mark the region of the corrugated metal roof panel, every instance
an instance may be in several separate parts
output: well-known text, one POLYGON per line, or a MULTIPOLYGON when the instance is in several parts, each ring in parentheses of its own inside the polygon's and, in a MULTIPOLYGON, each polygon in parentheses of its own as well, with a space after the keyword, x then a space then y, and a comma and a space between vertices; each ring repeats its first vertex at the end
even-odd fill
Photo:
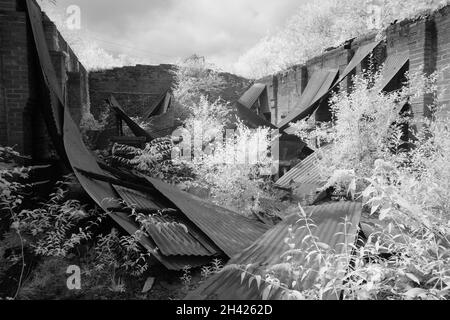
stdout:
POLYGON ((258 99, 266 88, 266 85, 261 83, 254 83, 238 100, 238 102, 242 104, 244 106, 249 109, 253 106, 258 99))
MULTIPOLYGON (((159 261, 169 270, 182 270, 186 266, 196 267, 210 263, 212 258, 208 256, 166 256, 160 253, 157 246, 150 238, 146 237, 140 237, 139 242, 159 261)), ((132 234, 139 230, 135 222, 129 218, 128 214, 120 212, 114 212, 114 219, 118 224, 124 228, 127 233, 132 234)))
POLYGON ((159 203, 155 197, 144 193, 137 190, 134 190, 120 186, 114 184, 114 187, 121 197, 128 205, 132 205, 141 210, 146 210, 150 209, 159 210, 165 207, 159 203))
MULTIPOLYGON (((158 214, 152 216, 156 222, 161 224, 159 229, 156 225, 150 224, 147 230, 155 243, 162 254, 167 256, 176 255, 210 256, 220 254, 220 250, 208 239, 187 222, 179 216, 173 216, 158 214), (179 225, 180 223, 184 225, 186 229, 179 225), (175 221, 177 224, 170 224, 175 221)), ((151 196, 138 191, 119 186, 114 186, 124 201, 130 206, 135 206, 138 211, 144 209, 163 209, 163 206, 159 205, 153 200, 151 196)))
POLYGON ((382 71, 382 75, 383 81, 381 86, 381 90, 385 89, 386 87, 389 83, 409 60, 409 54, 407 53, 402 53, 404 54, 400 54, 388 56, 384 64, 383 70, 382 71))
POLYGON ((294 116, 293 115, 283 120, 278 126, 279 128, 284 130, 288 127, 290 122, 296 121, 306 117, 310 115, 314 111, 317 106, 317 104, 321 99, 338 85, 355 69, 357 65, 361 63, 363 59, 367 57, 375 48, 382 40, 378 40, 359 47, 351 60, 337 81, 330 87, 325 91, 325 89, 320 91, 324 94, 315 97, 313 102, 302 111, 294 116))
MULTIPOLYGON (((314 152, 296 165, 286 173, 282 177, 276 181, 275 185, 284 188, 288 188, 294 185, 299 185, 306 184, 319 187, 324 183, 319 169, 316 162, 320 160, 317 158, 317 154, 318 153, 314 152)), ((323 152, 327 152, 331 147, 331 145, 327 145, 321 148, 323 152)))
POLYGON ((301 115, 312 105, 319 101, 328 91, 332 85, 338 73, 338 70, 319 70, 314 72, 305 89, 302 95, 298 104, 294 110, 288 114, 288 116, 280 122, 279 127, 282 128, 294 121, 300 120, 302 119, 301 115))
MULTIPOLYGON (((303 249, 301 255, 293 255, 292 261, 304 267, 311 267, 312 265, 306 261, 305 256, 309 251, 304 239, 309 233, 303 220, 299 220, 299 214, 293 214, 266 233, 251 246, 229 261, 228 265, 242 266, 242 269, 251 264, 247 269, 247 272, 264 277, 268 272, 268 267, 285 262, 282 256, 289 248, 284 239, 289 236, 289 227, 294 235, 296 249, 303 249)), ((354 202, 335 202, 316 206, 304 208, 307 213, 311 213, 311 217, 317 227, 312 229, 312 235, 318 238, 319 242, 325 243, 337 253, 345 253, 356 240, 356 233, 361 214, 361 204, 354 202), (349 222, 344 229, 344 221, 349 222)), ((241 284, 241 277, 242 271, 238 269, 229 268, 212 277, 193 292, 187 295, 186 299, 203 299, 208 300, 212 299, 227 300, 261 300, 264 283, 259 290, 255 280, 249 285, 249 274, 241 284)), ((315 280, 317 274, 311 273, 303 281, 299 281, 295 289, 303 290, 311 287, 315 280)), ((282 291, 279 289, 271 295, 271 299, 280 299, 282 291)), ((336 294, 331 294, 325 297, 331 299, 339 298, 336 294)), ((280 276, 281 282, 290 283, 286 277, 280 276)))
POLYGON ((182 191, 176 187, 153 178, 147 177, 147 180, 160 192, 180 209, 186 216, 191 221, 217 245, 227 256, 231 257, 240 252, 251 244, 269 228, 269 227, 257 221, 252 220, 237 213, 204 200, 186 192, 182 191))

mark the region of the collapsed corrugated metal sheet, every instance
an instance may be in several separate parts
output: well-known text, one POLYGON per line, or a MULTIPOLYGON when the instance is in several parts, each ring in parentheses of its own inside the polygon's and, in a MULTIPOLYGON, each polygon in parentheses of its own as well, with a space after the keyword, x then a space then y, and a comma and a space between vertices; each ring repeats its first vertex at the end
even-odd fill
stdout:
POLYGON ((278 126, 280 129, 284 130, 288 127, 290 122, 298 121, 312 114, 317 107, 318 106, 318 102, 330 92, 344 80, 363 60, 365 58, 370 54, 381 41, 382 40, 378 40, 359 47, 351 60, 345 69, 340 75, 338 80, 333 83, 330 88, 321 88, 321 95, 317 95, 309 106, 308 106, 302 111, 294 115, 289 116, 281 122, 278 126))
MULTIPOLYGON (((199 232, 184 219, 179 218, 180 213, 176 212, 173 217, 169 214, 154 214, 152 217, 156 223, 148 225, 147 230, 155 243, 162 254, 167 256, 178 255, 207 256, 211 256, 220 254, 220 250, 206 237, 199 232)), ((115 188, 128 206, 134 206, 138 212, 151 209, 160 210, 165 207, 155 202, 154 197, 139 191, 115 185, 115 188)))
POLYGON ((158 115, 162 114, 166 112, 170 106, 172 98, 172 96, 169 91, 171 89, 167 89, 167 90, 163 92, 153 104, 146 112, 144 115, 144 119, 147 119, 154 115, 158 115))
POLYGON ((144 137, 149 141, 153 140, 155 137, 152 136, 152 135, 142 128, 127 115, 113 96, 109 97, 109 102, 112 108, 116 113, 128 126, 135 136, 140 137, 144 137))
MULTIPOLYGON (((135 220, 128 214, 120 211, 122 207, 118 200, 119 196, 109 182, 90 178, 84 172, 88 172, 108 178, 115 178, 100 168, 94 156, 84 144, 78 128, 74 122, 60 95, 61 90, 56 82, 50 79, 56 79, 52 65, 47 63, 49 59, 49 54, 43 34, 42 20, 36 18, 40 11, 33 1, 27 1, 30 19, 34 30, 38 31, 35 39, 43 74, 47 84, 49 91, 53 93, 55 113, 64 116, 59 123, 57 115, 52 119, 53 125, 60 123, 62 137, 59 137, 64 152, 63 156, 68 158, 77 178, 84 189, 99 206, 105 210, 114 221, 130 234, 134 234, 139 228, 135 220), (76 168, 82 169, 82 171, 77 170, 76 168)), ((172 270, 179 270, 188 265, 193 267, 209 263, 214 250, 214 255, 219 251, 198 232, 194 231, 186 235, 177 235, 179 239, 191 241, 191 243, 184 243, 185 247, 193 246, 198 248, 200 242, 201 250, 189 248, 190 251, 182 256, 165 256, 159 251, 155 242, 150 237, 140 237, 139 242, 156 257, 163 265, 172 270), (192 250, 196 253, 206 254, 208 256, 191 256, 192 250)), ((153 234, 159 236, 158 240, 174 236, 158 230, 152 230, 153 234)))
POLYGON ((236 114, 236 115, 240 120, 244 122, 244 124, 251 128, 264 127, 273 128, 271 129, 276 129, 276 126, 274 125, 269 121, 262 117, 258 115, 253 111, 248 108, 237 101, 237 102, 234 103, 234 107, 236 114))
POLYGON ((249 109, 251 109, 253 105, 254 105, 266 88, 266 85, 261 83, 254 83, 238 100, 238 102, 249 109))
POLYGON ((314 72, 305 89, 301 97, 299 102, 292 112, 289 113, 286 118, 281 121, 279 125, 280 128, 284 127, 288 124, 292 122, 298 120, 302 120, 300 116, 307 108, 316 103, 326 94, 333 84, 336 79, 339 70, 319 70, 314 72))
MULTIPOLYGON (((151 238, 145 237, 140 237, 139 241, 143 247, 147 249, 155 258, 169 270, 181 270, 187 266, 195 267, 207 264, 211 262, 211 257, 207 256, 202 257, 192 256, 165 256, 160 253, 155 243, 151 238)), ((131 234, 135 234, 139 229, 136 223, 130 220, 128 214, 121 212, 114 212, 115 220, 127 233, 131 234)))
POLYGON ((276 126, 266 119, 261 116, 257 114, 251 109, 261 95, 266 89, 266 84, 256 83, 251 86, 233 105, 235 116, 243 122, 247 126, 251 128, 266 127, 276 129, 276 126))
POLYGON ((228 209, 221 207, 183 191, 174 186, 153 178, 147 177, 147 180, 160 192, 173 203, 177 206, 177 208, 205 234, 229 257, 231 257, 240 252, 251 244, 268 229, 268 226, 245 217, 228 209))
MULTIPOLYGON (((304 159, 292 168, 279 179, 276 181, 275 185, 282 188, 289 188, 295 185, 308 185, 310 190, 316 189, 319 187, 323 186, 324 182, 322 178, 320 170, 317 166, 317 162, 319 161, 316 151, 309 156, 304 159)), ((327 145, 321 148, 322 152, 326 153, 331 147, 331 145, 327 145)))
MULTIPOLYGON (((304 227, 305 223, 298 214, 293 214, 267 232, 251 246, 229 261, 228 266, 233 265, 238 268, 229 267, 209 279, 193 292, 187 295, 186 299, 222 300, 261 300, 263 291, 266 286, 264 282, 259 289, 255 280, 249 284, 250 274, 259 275, 264 279, 271 266, 282 263, 287 261, 282 256, 290 248, 284 240, 292 234, 296 249, 300 249, 298 254, 293 254, 290 261, 305 268, 312 267, 316 270, 321 266, 313 265, 304 258, 310 251, 305 237, 309 234, 308 229, 304 227), (241 284, 241 277, 243 270, 248 271, 244 280, 241 284)), ((304 208, 306 212, 311 214, 311 218, 317 227, 312 229, 311 235, 318 238, 318 242, 326 244, 338 254, 342 254, 346 252, 351 252, 351 245, 355 244, 357 236, 357 229, 361 214, 361 204, 356 202, 335 202, 316 206, 304 208), (348 222, 344 228, 344 221, 348 222)), ((305 290, 312 286, 317 276, 316 272, 312 272, 303 280, 298 282, 294 288, 298 290, 305 290)), ((282 289, 273 289, 269 299, 280 299, 283 293, 282 289)), ((277 273, 282 283, 291 283, 287 275, 277 273)), ((326 299, 339 299, 339 292, 326 295, 326 299)))
POLYGON ((381 86, 381 90, 383 90, 387 87, 390 82, 397 74, 409 60, 409 54, 407 53, 402 53, 404 54, 391 55, 386 58, 382 72, 382 77, 383 81, 381 86))

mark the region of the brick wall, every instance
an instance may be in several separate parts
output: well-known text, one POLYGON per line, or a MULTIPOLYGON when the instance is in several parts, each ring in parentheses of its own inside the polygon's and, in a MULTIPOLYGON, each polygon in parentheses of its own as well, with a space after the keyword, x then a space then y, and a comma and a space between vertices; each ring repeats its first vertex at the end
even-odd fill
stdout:
MULTIPOLYGON (((0 6, 0 145, 16 146, 16 150, 25 155, 31 156, 38 162, 52 159, 55 155, 49 135, 40 109, 48 106, 45 101, 45 93, 31 29, 26 12, 25 0, 1 0, 0 6)), ((82 108, 89 108, 87 88, 87 73, 52 22, 43 13, 43 25, 47 43, 59 82, 76 121, 80 121, 82 108), (73 77, 77 75, 81 79, 77 82, 68 82, 68 75, 69 71, 73 77), (79 91, 78 95, 72 93, 79 91)))
POLYGON ((38 84, 29 81, 29 78, 35 76, 33 65, 33 57, 28 44, 30 40, 28 34, 29 27, 25 12, 21 11, 17 11, 19 5, 14 1, 2 1, 0 8, 0 102, 1 109, 0 116, 0 144, 5 145, 16 146, 16 150, 22 153, 31 155, 33 145, 30 138, 32 135, 32 124, 31 120, 35 109, 37 93, 36 86, 38 84))
MULTIPOLYGON (((145 113, 146 109, 153 105, 160 95, 173 85, 174 77, 172 71, 176 67, 168 64, 162 64, 160 65, 143 65, 129 66, 94 72, 90 72, 89 79, 91 110, 94 116, 98 119, 103 111, 107 108, 104 104, 104 100, 113 94, 119 103, 130 116, 139 116, 145 113)), ((225 88, 219 94, 224 100, 232 102, 238 98, 250 83, 251 81, 229 73, 220 73, 226 84, 225 88)))
MULTIPOLYGON (((406 20, 390 26, 384 31, 385 39, 375 50, 374 55, 377 65, 381 64, 388 56, 406 52, 409 56, 409 70, 413 73, 417 71, 423 72, 428 75, 436 71, 438 72, 438 103, 445 106, 444 112, 450 113, 450 63, 450 5, 440 10, 424 18, 413 20, 406 20)), ((257 81, 266 84, 272 88, 271 107, 273 123, 278 123, 296 106, 308 81, 315 70, 323 68, 328 69, 337 68, 342 72, 356 51, 358 47, 374 40, 375 34, 368 35, 348 42, 344 45, 311 59, 301 65, 294 66, 271 77, 266 77, 257 81)), ((412 110, 415 116, 431 116, 428 107, 435 99, 430 93, 411 99, 412 110)), ((340 86, 347 91, 351 86, 351 75, 340 86)), ((353 73, 360 73, 368 64, 365 60, 353 73)), ((326 113, 326 106, 318 110, 326 113)))
POLYGON ((129 66, 100 71, 96 71, 90 72, 89 79, 89 90, 91 105, 91 111, 95 118, 99 118, 101 113, 105 110, 104 100, 113 95, 130 116, 135 116, 142 115, 145 109, 151 106, 160 95, 172 85, 173 80, 173 76, 170 71, 174 67, 170 65, 159 65, 155 66, 149 65, 138 65, 134 66, 129 66))

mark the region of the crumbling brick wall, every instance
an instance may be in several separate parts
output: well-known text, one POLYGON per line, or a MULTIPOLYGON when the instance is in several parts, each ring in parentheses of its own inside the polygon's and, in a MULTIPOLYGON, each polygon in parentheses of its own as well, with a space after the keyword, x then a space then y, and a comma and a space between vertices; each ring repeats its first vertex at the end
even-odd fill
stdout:
MULTIPOLYGON (((379 63, 384 61, 387 56, 406 52, 409 56, 409 70, 413 73, 419 71, 428 75, 436 71, 438 72, 438 104, 447 106, 450 102, 450 34, 447 30, 450 30, 450 5, 424 18, 403 21, 392 25, 384 31, 385 39, 377 48, 376 55, 379 63)), ((271 101, 272 123, 278 123, 294 108, 305 88, 308 81, 315 70, 322 68, 338 68, 341 73, 356 51, 358 47, 375 39, 376 34, 368 34, 367 36, 356 39, 309 60, 303 64, 294 66, 271 77, 266 77, 257 81, 268 85, 273 89, 271 101)), ((426 94, 412 99, 411 103, 414 116, 431 116, 427 106, 433 102, 434 98, 432 94, 426 94)), ((350 86, 351 76, 343 84, 343 89, 347 91, 350 86)), ((358 66, 355 73, 360 73, 363 67, 358 66)), ((445 107, 444 112, 449 113, 450 107, 445 107)))
POLYGON ((143 65, 129 66, 99 71, 91 71, 89 77, 90 98, 91 104, 91 111, 96 119, 100 119, 101 115, 105 110, 104 100, 113 95, 129 116, 139 116, 143 114, 147 108, 153 105, 153 104, 163 92, 170 88, 173 82, 172 65, 163 64, 161 65, 143 65))

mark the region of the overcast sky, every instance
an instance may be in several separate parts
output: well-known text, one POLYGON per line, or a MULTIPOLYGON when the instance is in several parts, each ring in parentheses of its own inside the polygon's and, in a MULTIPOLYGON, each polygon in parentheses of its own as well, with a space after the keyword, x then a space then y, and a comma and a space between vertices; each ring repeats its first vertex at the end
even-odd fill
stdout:
POLYGON ((162 63, 173 62, 180 58, 184 58, 194 53, 205 56, 211 61, 220 67, 228 69, 238 58, 242 54, 268 33, 283 25, 286 20, 304 0, 118 0, 56 0, 57 5, 56 10, 63 13, 69 5, 78 5, 81 10, 81 25, 102 47, 115 54, 122 53, 141 58, 153 63, 162 63))

